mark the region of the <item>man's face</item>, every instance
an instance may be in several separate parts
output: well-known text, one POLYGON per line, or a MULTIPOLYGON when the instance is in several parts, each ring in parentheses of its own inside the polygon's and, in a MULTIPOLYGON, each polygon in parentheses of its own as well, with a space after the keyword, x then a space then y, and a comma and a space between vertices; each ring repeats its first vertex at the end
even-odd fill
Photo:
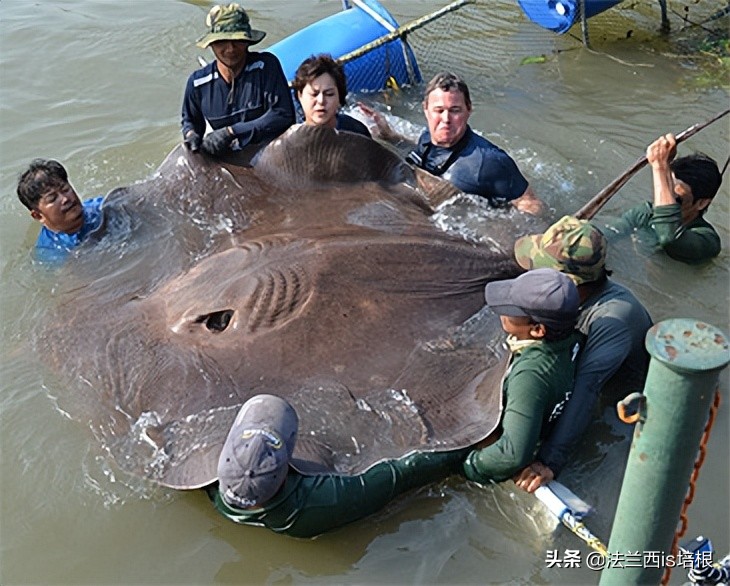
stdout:
POLYGON ((684 182, 676 178, 673 173, 675 201, 681 205, 682 223, 686 225, 698 217, 704 209, 708 207, 712 200, 705 198, 701 199, 695 199, 689 186, 684 182))
POLYGON ((80 200, 72 186, 68 183, 58 183, 49 188, 41 197, 35 209, 31 211, 31 216, 51 231, 70 234, 77 232, 84 225, 83 208, 80 200))
POLYGON ((467 105, 463 94, 457 90, 445 91, 437 88, 428 95, 424 108, 424 112, 433 144, 442 147, 450 147, 456 144, 465 134, 471 110, 467 105))
POLYGON ((237 71, 242 68, 245 64, 250 43, 246 41, 238 41, 225 40, 214 42, 210 45, 218 61, 231 70, 237 71))
POLYGON ((320 125, 332 127, 336 127, 336 116, 340 106, 339 95, 335 80, 329 73, 325 73, 316 78, 306 85, 298 96, 304 112, 307 125, 320 125))

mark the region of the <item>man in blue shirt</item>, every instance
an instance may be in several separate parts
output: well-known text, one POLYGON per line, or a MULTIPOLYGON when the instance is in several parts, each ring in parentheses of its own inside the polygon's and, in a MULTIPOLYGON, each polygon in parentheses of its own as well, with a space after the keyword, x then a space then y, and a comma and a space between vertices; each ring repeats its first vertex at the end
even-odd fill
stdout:
POLYGON ((249 47, 261 41, 267 33, 251 28, 247 13, 237 4, 214 6, 205 20, 209 30, 196 44, 201 48, 212 47, 216 60, 191 74, 186 85, 182 109, 182 131, 185 145, 193 152, 200 150, 212 156, 221 157, 250 145, 265 144, 278 136, 295 122, 294 108, 288 84, 278 59, 271 53, 248 52, 249 47), (206 126, 213 129, 206 134, 206 126))
POLYGON ((36 253, 42 259, 64 256, 67 252, 80 244, 87 236, 102 224, 102 196, 82 202, 69 182, 67 172, 59 162, 54 160, 35 159, 20 177, 17 188, 18 199, 30 210, 32 218, 40 222, 43 226, 36 242, 36 253))
MULTIPOLYGON (((443 72, 436 75, 427 85, 424 94, 423 109, 428 128, 421 135, 415 147, 405 159, 412 164, 450 182, 461 191, 485 197, 493 206, 512 205, 520 211, 533 214, 541 214, 545 205, 535 194, 513 159, 502 149, 475 133, 468 124, 472 106, 468 87, 462 79, 453 73, 443 72)), ((374 120, 379 137, 390 142, 400 142, 404 137, 392 131, 386 121, 373 110, 361 104, 362 111, 374 120)))

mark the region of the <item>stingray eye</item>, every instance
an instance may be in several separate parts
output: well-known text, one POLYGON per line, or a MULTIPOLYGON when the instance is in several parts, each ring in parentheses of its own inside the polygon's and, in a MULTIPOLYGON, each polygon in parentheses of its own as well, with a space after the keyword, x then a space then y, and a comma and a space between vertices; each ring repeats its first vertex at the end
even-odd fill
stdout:
POLYGON ((204 323, 208 330, 215 332, 222 332, 227 328, 233 316, 234 310, 228 309, 199 316, 195 321, 195 323, 204 323))

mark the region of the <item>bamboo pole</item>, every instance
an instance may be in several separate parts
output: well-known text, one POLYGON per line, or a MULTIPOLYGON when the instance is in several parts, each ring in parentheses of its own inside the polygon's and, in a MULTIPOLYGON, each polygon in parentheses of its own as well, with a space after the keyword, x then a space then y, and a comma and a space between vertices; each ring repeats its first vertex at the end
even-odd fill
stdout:
MULTIPOLYGON (((634 176, 637 172, 647 164, 647 157, 644 155, 613 181, 605 188, 597 194, 574 214, 578 219, 583 219, 588 220, 592 219, 617 191, 627 183, 630 178, 634 176)), ((676 140, 677 144, 693 136, 703 129, 726 115, 730 113, 730 109, 726 109, 709 119, 701 123, 696 124, 688 128, 676 135, 676 140)))

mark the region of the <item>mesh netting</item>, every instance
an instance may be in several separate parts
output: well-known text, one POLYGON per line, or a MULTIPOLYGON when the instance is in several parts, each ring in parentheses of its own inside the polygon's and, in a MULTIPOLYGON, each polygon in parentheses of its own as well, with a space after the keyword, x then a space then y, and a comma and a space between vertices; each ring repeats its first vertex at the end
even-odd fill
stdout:
MULTIPOLYGON (((546 60, 563 51, 582 48, 585 35, 591 50, 619 56, 628 50, 640 49, 682 58, 696 65, 713 69, 712 77, 720 86, 729 84, 730 45, 728 39, 730 3, 723 0, 666 0, 666 19, 662 18, 660 0, 627 0, 589 19, 584 36, 579 15, 570 29, 561 36, 530 21, 516 3, 491 2, 487 0, 463 0, 453 3, 437 18, 430 20, 425 17, 403 25, 400 29, 411 29, 401 37, 417 56, 421 77, 416 67, 408 79, 417 82, 430 79, 437 71, 446 70, 479 72, 478 77, 487 76, 492 79, 514 74, 517 65, 528 62, 546 60)), ((373 76, 378 67, 394 68, 397 59, 373 59, 368 64, 359 58, 369 51, 366 47, 345 57, 345 63, 358 58, 358 65, 347 68, 347 76, 373 76)), ((388 44, 391 56, 404 54, 400 39, 388 44)), ((406 67, 401 56, 400 68, 406 67)), ((476 81, 465 76, 467 83, 476 81)))
POLYGON ((411 85, 422 81, 417 59, 409 45, 396 39, 370 51, 358 52, 358 59, 342 59, 348 86, 374 90, 378 90, 392 85, 391 79, 396 80, 408 80, 411 85))
MULTIPOLYGON (((709 52, 719 56, 728 56, 728 18, 730 14, 730 3, 719 0, 666 0, 666 19, 663 25, 661 5, 658 0, 625 0, 621 4, 590 19, 588 24, 590 45, 600 46, 636 36, 644 38, 655 38, 664 27, 668 27, 664 37, 669 49, 688 56, 695 55, 701 59, 709 52)), ((575 38, 581 38, 580 25, 573 27, 570 32, 575 38)))

